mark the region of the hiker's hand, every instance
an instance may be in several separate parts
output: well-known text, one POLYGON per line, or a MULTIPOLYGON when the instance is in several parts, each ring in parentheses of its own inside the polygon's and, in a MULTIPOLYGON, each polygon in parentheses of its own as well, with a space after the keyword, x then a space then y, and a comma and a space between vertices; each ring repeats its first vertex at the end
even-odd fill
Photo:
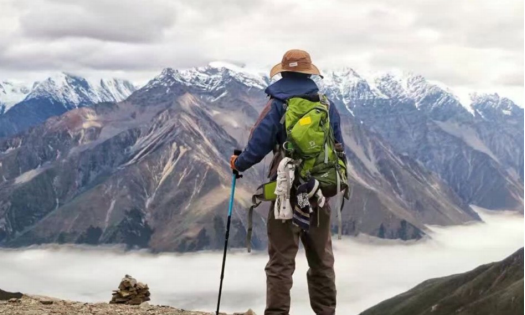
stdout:
POLYGON ((236 161, 238 157, 242 152, 242 150, 236 149, 235 149, 232 156, 230 158, 230 166, 232 170, 232 172, 235 176, 237 179, 242 178, 242 176, 235 166, 236 161))
POLYGON ((238 155, 232 155, 230 159, 230 166, 233 171, 237 171, 237 169, 235 167, 235 163, 238 157, 238 155))

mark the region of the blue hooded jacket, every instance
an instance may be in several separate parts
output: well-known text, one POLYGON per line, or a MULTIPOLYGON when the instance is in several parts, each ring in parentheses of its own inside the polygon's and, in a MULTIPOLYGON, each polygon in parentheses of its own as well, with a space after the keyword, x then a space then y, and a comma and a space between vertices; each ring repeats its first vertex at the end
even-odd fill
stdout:
MULTIPOLYGON (((308 95, 317 94, 319 90, 314 81, 306 77, 287 77, 279 80, 268 87, 265 91, 271 98, 272 100, 262 112, 252 131, 251 136, 245 149, 238 157, 235 163, 235 167, 238 171, 243 172, 259 162, 269 153, 275 148, 276 144, 282 145, 286 139, 286 134, 284 126, 281 122, 281 119, 285 113, 284 102, 291 97, 299 95, 308 95)), ((342 137, 340 126, 340 116, 332 102, 329 111, 329 117, 336 142, 344 144, 342 137)))

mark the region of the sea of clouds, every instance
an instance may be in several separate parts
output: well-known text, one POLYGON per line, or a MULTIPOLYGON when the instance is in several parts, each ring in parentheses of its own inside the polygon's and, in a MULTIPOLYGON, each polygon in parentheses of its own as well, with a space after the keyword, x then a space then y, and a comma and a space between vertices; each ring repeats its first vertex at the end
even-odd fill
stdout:
MULTIPOLYGON (((179 308, 208 311, 215 311, 222 256, 221 252, 204 252, 188 254, 151 254, 144 251, 126 252, 118 248, 67 246, 44 246, 13 250, 0 249, 0 289, 88 302, 108 302, 124 274, 129 274, 150 286, 152 295, 152 304, 170 305, 179 308)), ((338 295, 338 313, 348 315, 356 314, 384 300, 409 289, 427 279, 464 272, 483 264, 501 260, 523 246, 524 224, 522 215, 514 213, 497 213, 479 212, 485 222, 455 227, 430 227, 430 238, 416 242, 386 241, 368 237, 348 238, 334 241, 338 295)), ((251 307, 258 314, 263 314, 265 302, 265 278, 264 269, 267 259, 266 252, 248 254, 237 249, 228 254, 221 311, 244 311, 251 307)), ((309 307, 306 279, 307 264, 303 251, 299 251, 292 293, 292 314, 313 314, 309 307)))

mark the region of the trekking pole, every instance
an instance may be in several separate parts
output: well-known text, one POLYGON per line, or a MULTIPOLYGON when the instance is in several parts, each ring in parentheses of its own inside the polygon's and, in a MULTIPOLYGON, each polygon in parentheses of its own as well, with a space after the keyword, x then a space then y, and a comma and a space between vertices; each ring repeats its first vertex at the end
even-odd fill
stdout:
MULTIPOLYGON (((228 214, 226 231, 225 236, 225 241, 220 279, 220 284, 218 296, 218 301, 217 306, 216 315, 219 315, 220 304, 221 300, 223 282, 227 251, 229 236, 231 221, 231 217, 233 208, 235 188, 236 184, 236 179, 243 177, 238 171, 234 170, 232 172, 232 184, 230 196, 228 214)), ((240 155, 242 151, 240 150, 234 150, 234 155, 240 155)))

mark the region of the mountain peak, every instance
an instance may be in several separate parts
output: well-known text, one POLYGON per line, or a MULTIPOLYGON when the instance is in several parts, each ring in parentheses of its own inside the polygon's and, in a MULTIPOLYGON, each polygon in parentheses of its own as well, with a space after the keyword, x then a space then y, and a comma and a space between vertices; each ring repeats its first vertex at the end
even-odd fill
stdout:
POLYGON ((30 91, 30 85, 22 82, 18 82, 9 80, 0 82, 0 115, 6 112, 16 104, 24 99, 30 91))
POLYGON ((424 76, 410 72, 393 71, 377 75, 374 79, 380 90, 390 98, 405 99, 409 99, 414 100, 414 104, 417 109, 434 113, 439 120, 446 119, 456 115, 463 117, 474 116, 473 110, 466 104, 462 103, 457 95, 446 85, 438 81, 426 79, 424 76))
POLYGON ((330 84, 337 84, 341 85, 355 84, 356 82, 366 80, 362 76, 358 74, 355 70, 349 67, 343 67, 345 68, 330 70, 322 72, 325 75, 323 80, 330 84))
POLYGON ((206 73, 212 72, 215 70, 219 70, 223 73, 223 78, 229 77, 238 82, 262 89, 263 89, 268 85, 269 79, 266 75, 264 71, 250 68, 246 68, 244 64, 239 65, 234 63, 221 61, 215 61, 209 63, 207 67, 201 68, 196 68, 199 70, 206 73))
POLYGON ((506 98, 502 97, 497 93, 472 93, 471 96, 471 100, 473 104, 485 103, 485 105, 497 109, 510 109, 511 105, 517 106, 513 102, 506 98))
POLYGON ((472 93, 471 96, 472 103, 471 106, 479 116, 486 120, 492 120, 500 118, 523 117, 524 113, 524 109, 515 104, 513 101, 496 93, 491 94, 485 93, 472 93))
POLYGON ((74 107, 107 101, 121 101, 131 94, 136 88, 128 81, 120 79, 87 79, 77 75, 64 72, 60 72, 54 74, 46 79, 37 83, 33 88, 31 92, 27 95, 26 100, 46 97, 62 103, 68 107, 74 107))
POLYGON ((161 72, 160 77, 173 77, 175 75, 176 71, 172 68, 168 67, 169 68, 164 68, 161 72))
POLYGON ((228 82, 235 81, 247 86, 263 89, 267 86, 267 80, 263 74, 226 62, 212 62, 204 67, 198 67, 180 70, 175 70, 171 68, 166 68, 156 77, 150 81, 144 88, 147 90, 155 86, 170 86, 176 83, 206 91, 211 91, 220 89, 224 89, 228 82))
POLYGON ((339 71, 337 72, 341 75, 342 75, 351 76, 349 77, 363 78, 352 68, 348 67, 344 67, 339 71))

